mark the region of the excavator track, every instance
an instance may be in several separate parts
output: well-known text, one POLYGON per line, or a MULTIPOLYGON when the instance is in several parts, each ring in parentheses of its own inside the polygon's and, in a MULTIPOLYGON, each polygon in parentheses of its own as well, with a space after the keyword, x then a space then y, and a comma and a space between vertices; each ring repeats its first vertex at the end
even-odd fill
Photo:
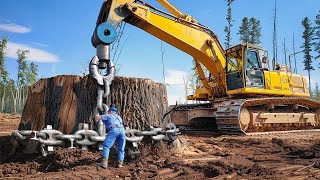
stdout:
POLYGON ((320 102, 308 99, 302 98, 277 97, 273 98, 245 99, 228 100, 220 103, 216 113, 216 123, 220 131, 225 134, 229 134, 244 135, 249 132, 279 131, 306 129, 314 129, 320 127, 320 102))
MULTIPOLYGON (((212 122, 211 120, 211 125, 206 124, 202 124, 200 120, 200 123, 199 120, 196 124, 192 123, 185 121, 185 118, 187 118, 190 116, 188 115, 184 116, 177 116, 180 118, 172 118, 174 119, 173 121, 179 129, 181 131, 217 131, 217 127, 216 126, 212 126, 212 122), (177 119, 183 119, 184 123, 178 122, 177 123, 177 119)), ((212 108, 213 104, 211 103, 200 103, 196 104, 185 104, 177 105, 173 107, 171 107, 171 110, 166 113, 163 118, 167 117, 166 116, 176 112, 183 112, 184 115, 191 111, 195 109, 199 110, 200 109, 205 109, 211 111, 212 115, 215 110, 212 110, 213 106, 212 108)))

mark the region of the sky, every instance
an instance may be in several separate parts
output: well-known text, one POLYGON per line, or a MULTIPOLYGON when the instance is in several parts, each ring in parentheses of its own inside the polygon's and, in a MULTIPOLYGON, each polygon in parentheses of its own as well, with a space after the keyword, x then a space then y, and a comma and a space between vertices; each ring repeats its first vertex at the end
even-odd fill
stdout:
MULTIPOLYGON (((0 8, 0 37, 9 37, 9 42, 7 50, 6 66, 12 78, 16 78, 17 70, 16 53, 17 49, 30 50, 27 61, 34 61, 39 67, 39 78, 45 78, 63 74, 71 74, 80 75, 87 70, 88 63, 95 54, 95 49, 91 44, 91 37, 101 5, 103 0, 86 0, 81 1, 71 0, 40 1, 32 0, 25 1, 17 0, 2 0, 0 8)), ((173 104, 177 101, 184 102, 186 93, 184 85, 191 73, 192 65, 192 57, 164 42, 127 23, 124 29, 118 52, 113 60, 117 60, 117 75, 130 77, 147 78, 157 82, 166 83, 168 92, 169 104, 173 104), (162 63, 161 52, 163 46, 164 63, 162 63)), ((315 16, 320 10, 320 0, 315 0, 278 0, 278 20, 277 24, 278 32, 278 47, 279 61, 284 63, 283 43, 286 38, 287 56, 293 52, 293 34, 295 37, 296 51, 300 51, 303 43, 302 35, 303 29, 301 22, 304 17, 308 17, 314 22, 315 16)), ((236 0, 232 5, 232 15, 234 20, 232 30, 232 45, 239 44, 239 37, 237 33, 243 17, 254 17, 261 21, 262 31, 261 45, 269 52, 269 59, 272 59, 272 44, 273 22, 274 1, 250 0, 236 0)), ((170 0, 170 2, 183 12, 190 15, 203 24, 211 28, 217 35, 223 45, 225 37, 224 28, 227 23, 226 18, 227 8, 225 0, 203 0, 199 1, 189 0, 170 0)), ((297 54, 298 73, 306 76, 307 72, 303 71, 302 54, 297 54)), ((316 69, 312 74, 312 87, 316 82, 320 82, 320 70, 316 69)), ((145 0, 150 4, 163 9, 155 0, 145 0)), ((314 64, 315 68, 320 60, 314 64)))

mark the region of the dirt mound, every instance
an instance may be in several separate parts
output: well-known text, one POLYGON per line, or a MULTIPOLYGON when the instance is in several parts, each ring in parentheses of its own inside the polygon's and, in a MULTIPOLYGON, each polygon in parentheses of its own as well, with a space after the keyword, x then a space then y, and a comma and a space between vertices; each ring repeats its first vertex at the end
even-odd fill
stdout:
MULTIPOLYGON (((95 163, 99 158, 100 152, 96 152, 84 151, 77 149, 65 149, 59 148, 55 153, 53 160, 55 160, 53 162, 57 169, 62 168, 70 168, 68 169, 81 165, 86 165, 95 163)), ((51 171, 55 168, 52 168, 51 171)))
POLYGON ((5 164, 2 166, 0 166, 0 177, 21 176, 19 177, 31 174, 33 175, 37 173, 40 167, 40 166, 38 163, 34 162, 28 162, 24 164, 20 164, 14 163, 5 164))
MULTIPOLYGON (((17 151, 10 156, 6 157, 4 156, 12 149, 12 145, 10 142, 10 136, 0 137, 0 143, 9 140, 3 147, 4 153, 3 151, 0 161, 4 164, 0 164, 0 177, 23 177, 37 174, 71 171, 83 171, 91 169, 96 169, 96 162, 98 162, 101 156, 101 151, 92 150, 84 151, 74 148, 75 149, 56 147, 54 151, 43 158, 40 153, 28 155, 29 154, 23 154, 21 150, 17 151)), ((120 177, 126 177, 130 176, 136 177, 141 176, 146 177, 154 177, 158 175, 157 170, 164 168, 172 168, 174 173, 178 171, 179 168, 168 160, 161 157, 169 157, 172 144, 158 143, 151 145, 144 141, 145 145, 140 145, 142 154, 142 156, 134 162, 130 161, 130 166, 124 170, 116 173, 120 177), (135 169, 131 167, 135 165, 135 169)), ((116 167, 117 157, 116 145, 110 150, 109 167, 116 167)), ((105 178, 105 175, 101 176, 105 178)))
POLYGON ((66 169, 72 170, 74 168, 79 166, 90 165, 94 164, 98 160, 100 156, 100 152, 82 151, 78 149, 57 148, 53 153, 48 155, 47 157, 43 157, 39 154, 31 155, 25 155, 20 153, 16 153, 14 158, 8 159, 12 162, 0 165, 0 177, 22 176, 35 174, 39 172, 45 173, 50 172, 64 171, 66 169))
POLYGON ((319 148, 313 148, 309 149, 311 148, 301 147, 288 147, 286 148, 289 152, 288 151, 288 155, 295 156, 296 156, 303 159, 309 159, 320 158, 320 153, 319 148))
POLYGON ((10 132, 18 128, 20 121, 20 115, 16 114, 6 114, 0 113, 0 136, 6 135, 10 134, 10 132))

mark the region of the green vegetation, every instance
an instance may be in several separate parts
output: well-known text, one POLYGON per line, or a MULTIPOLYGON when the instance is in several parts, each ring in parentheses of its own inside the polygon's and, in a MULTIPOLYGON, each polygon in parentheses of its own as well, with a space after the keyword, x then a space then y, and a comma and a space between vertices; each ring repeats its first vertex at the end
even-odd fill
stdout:
POLYGON ((248 17, 244 17, 241 25, 239 28, 239 32, 238 33, 240 36, 240 41, 244 43, 249 42, 247 43, 255 44, 259 44, 262 42, 260 41, 261 35, 261 28, 260 21, 252 17, 253 18, 248 19, 248 17))
POLYGON ((11 78, 9 73, 6 69, 5 64, 5 58, 6 54, 5 54, 8 41, 8 38, 3 38, 0 42, 0 112, 7 113, 22 113, 25 101, 27 96, 28 90, 28 86, 33 84, 37 81, 38 69, 37 65, 32 61, 29 65, 27 62, 27 56, 29 52, 28 50, 20 50, 20 49, 16 52, 17 56, 17 65, 18 63, 17 72, 17 79, 15 80, 11 78))
POLYGON ((304 40, 303 46, 300 48, 303 48, 304 58, 304 62, 303 60, 304 66, 304 70, 306 70, 308 71, 309 81, 309 85, 310 95, 311 93, 311 88, 312 90, 311 81, 311 76, 310 74, 311 70, 315 70, 313 66, 312 67, 312 62, 313 56, 311 55, 312 49, 312 42, 314 35, 314 29, 312 26, 311 22, 308 17, 305 17, 303 21, 302 20, 302 24, 304 28, 303 36, 302 37, 304 40))

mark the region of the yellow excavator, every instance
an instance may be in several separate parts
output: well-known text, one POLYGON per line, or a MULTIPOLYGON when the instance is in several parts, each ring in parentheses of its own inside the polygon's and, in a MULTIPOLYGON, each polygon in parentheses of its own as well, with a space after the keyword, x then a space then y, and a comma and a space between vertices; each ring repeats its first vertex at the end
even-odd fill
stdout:
MULTIPOLYGON (((194 60, 196 68, 201 84, 197 86, 194 94, 187 97, 188 100, 202 101, 206 103, 183 105, 175 107, 170 113, 171 121, 181 127, 209 123, 214 123, 218 130, 223 133, 236 134, 258 131, 297 129, 302 129, 320 127, 320 102, 309 99, 308 85, 305 77, 293 73, 286 65, 275 69, 269 66, 267 51, 257 45, 246 43, 237 45, 224 50, 214 32, 200 23, 190 15, 183 13, 166 0, 157 0, 169 13, 154 7, 140 0, 106 0, 102 5, 92 38, 92 44, 98 51, 109 51, 108 45, 114 41, 116 35, 115 30, 121 22, 126 22, 143 30, 192 56, 194 60), (205 71, 209 72, 209 77, 205 76, 205 71)), ((99 58, 99 67, 103 67, 110 57, 99 58)))

